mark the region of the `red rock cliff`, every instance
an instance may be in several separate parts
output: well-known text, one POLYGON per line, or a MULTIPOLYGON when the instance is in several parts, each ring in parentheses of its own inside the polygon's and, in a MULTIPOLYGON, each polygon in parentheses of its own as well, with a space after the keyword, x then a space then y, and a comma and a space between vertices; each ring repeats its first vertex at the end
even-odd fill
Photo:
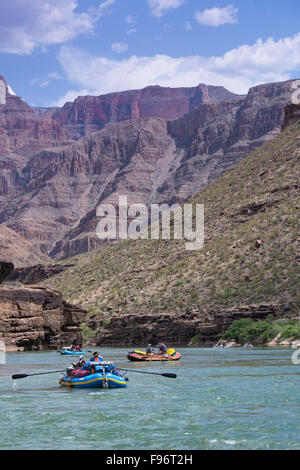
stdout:
POLYGON ((80 137, 103 128, 107 122, 117 122, 129 119, 134 119, 146 117, 158 117, 168 119, 174 119, 183 115, 203 103, 211 103, 218 100, 239 98, 238 96, 221 87, 217 87, 200 84, 199 86, 190 88, 168 88, 157 86, 150 86, 140 90, 134 90, 98 96, 87 96, 79 97, 73 102, 68 102, 60 109, 53 114, 54 118, 66 131, 71 137, 76 139, 80 137))

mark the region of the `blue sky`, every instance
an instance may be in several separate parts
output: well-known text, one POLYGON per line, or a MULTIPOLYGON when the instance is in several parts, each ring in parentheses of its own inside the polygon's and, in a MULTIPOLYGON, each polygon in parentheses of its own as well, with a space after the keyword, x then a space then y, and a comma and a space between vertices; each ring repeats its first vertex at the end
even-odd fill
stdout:
POLYGON ((32 105, 39 106, 62 105, 80 95, 90 94, 95 95, 158 84, 162 86, 194 86, 200 83, 224 86, 233 92, 246 93, 250 87, 260 83, 278 81, 300 77, 300 4, 298 0, 186 0, 0 0, 0 72, 7 80, 16 93, 32 105))

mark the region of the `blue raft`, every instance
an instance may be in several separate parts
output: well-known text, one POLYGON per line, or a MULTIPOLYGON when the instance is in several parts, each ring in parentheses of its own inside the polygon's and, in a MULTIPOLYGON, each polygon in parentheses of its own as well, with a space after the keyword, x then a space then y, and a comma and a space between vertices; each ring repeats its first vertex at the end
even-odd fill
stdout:
POLYGON ((84 389, 85 388, 123 388, 127 386, 127 382, 124 377, 117 376, 111 373, 104 374, 102 373, 96 373, 84 377, 76 378, 64 377, 59 381, 60 385, 69 387, 70 388, 84 389))
POLYGON ((72 350, 70 350, 65 348, 60 351, 61 356, 62 355, 85 355, 85 351, 81 350, 80 351, 72 350))
MULTIPOLYGON (((102 363, 99 365, 96 363, 87 363, 94 365, 96 369, 96 372, 85 376, 72 377, 67 375, 63 377, 59 380, 59 384, 63 386, 67 386, 69 388, 85 389, 86 388, 123 388, 127 386, 127 378, 123 377, 118 371, 114 365, 110 363, 102 363)), ((79 370, 82 371, 83 369, 79 370)))

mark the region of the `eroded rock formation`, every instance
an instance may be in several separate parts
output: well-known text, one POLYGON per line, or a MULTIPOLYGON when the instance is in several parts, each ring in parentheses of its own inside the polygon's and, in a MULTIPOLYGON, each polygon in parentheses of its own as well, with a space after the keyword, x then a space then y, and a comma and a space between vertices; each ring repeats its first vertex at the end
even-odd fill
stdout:
POLYGON ((155 86, 149 86, 143 89, 112 93, 99 96, 80 96, 73 102, 66 103, 62 108, 55 111, 53 117, 61 126, 70 137, 77 139, 83 136, 102 129, 109 122, 119 122, 124 120, 157 117, 168 119, 174 119, 184 115, 203 103, 212 103, 220 100, 235 99, 240 96, 230 92, 224 88, 219 86, 208 86, 204 84, 200 84, 196 87, 186 88, 174 88, 155 86))
POLYGON ((203 346, 216 344, 230 326, 234 320, 250 317, 259 320, 266 318, 269 314, 275 317, 281 316, 283 312, 283 307, 278 304, 263 304, 259 305, 250 305, 224 309, 207 309, 191 308, 187 312, 180 314, 162 313, 158 314, 138 315, 113 315, 110 320, 109 324, 103 324, 103 320, 97 319, 96 316, 87 323, 93 330, 98 332, 95 337, 96 344, 100 346, 142 346, 150 343, 155 345, 162 341, 170 346, 175 345, 188 345, 193 338, 195 340, 190 344, 203 346))
POLYGON ((34 149, 39 150, 44 147, 49 146, 56 146, 67 140, 65 133, 59 124, 49 116, 39 116, 34 111, 24 100, 17 96, 10 94, 7 84, 3 76, 0 75, 0 81, 6 88, 6 96, 4 101, 0 102, 0 155, 9 152, 23 150, 26 154, 26 148, 30 153, 34 149))
MULTIPOLYGON (((119 195, 128 195, 128 203, 183 203, 240 160, 279 132, 284 118, 284 106, 290 102, 292 94, 291 81, 252 87, 245 98, 235 95, 222 88, 202 85, 191 89, 185 88, 176 89, 155 87, 95 97, 80 97, 73 103, 68 103, 61 109, 40 115, 28 111, 35 119, 53 121, 65 135, 68 131, 73 138, 88 134, 66 147, 48 149, 25 156, 11 152, 8 156, 0 158, 0 223, 8 227, 30 243, 33 252, 43 261, 48 257, 59 259, 95 249, 103 242, 96 237, 95 229, 99 220, 96 216, 96 208, 103 203, 117 204, 119 195)), ((38 141, 44 142, 37 132, 38 141)), ((20 266, 25 264, 17 260, 20 266)))
POLYGON ((67 268, 74 265, 67 265, 63 266, 58 264, 48 265, 37 264, 32 266, 16 268, 6 277, 7 282, 12 281, 16 281, 20 282, 24 284, 29 284, 31 285, 36 284, 57 274, 63 272, 67 268))
MULTIPOLYGON (((3 285, 0 288, 0 340, 4 341, 6 346, 7 350, 23 350, 54 349, 67 344, 71 344, 74 340, 78 343, 82 343, 82 335, 80 326, 86 314, 86 310, 68 303, 63 300, 60 292, 55 290, 31 286, 26 288, 17 286, 3 285)), ((12 263, 0 262, 0 282, 11 272, 13 267, 12 263)))

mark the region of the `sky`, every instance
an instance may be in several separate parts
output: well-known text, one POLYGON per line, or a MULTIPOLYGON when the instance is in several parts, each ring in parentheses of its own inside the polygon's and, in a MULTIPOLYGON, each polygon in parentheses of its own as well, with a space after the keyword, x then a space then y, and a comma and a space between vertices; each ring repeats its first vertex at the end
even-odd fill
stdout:
POLYGON ((243 94, 252 86, 300 77, 300 0, 172 0, 0 0, 0 71, 16 94, 33 106, 61 106, 67 101, 73 101, 78 95, 97 95, 154 85, 177 87, 189 87, 204 83, 211 85, 221 85, 233 92, 243 94))

